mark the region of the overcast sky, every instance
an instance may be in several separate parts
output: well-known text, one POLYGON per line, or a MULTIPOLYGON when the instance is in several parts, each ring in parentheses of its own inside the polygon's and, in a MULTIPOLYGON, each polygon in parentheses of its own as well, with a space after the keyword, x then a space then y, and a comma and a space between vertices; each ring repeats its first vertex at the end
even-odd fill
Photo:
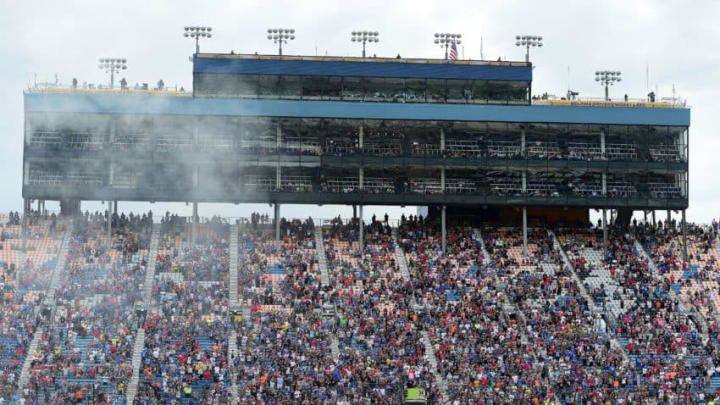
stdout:
MULTIPOLYGON (((587 97, 602 97, 603 90, 594 80, 595 69, 622 70, 623 81, 611 91, 611 97, 645 97, 647 90, 646 66, 649 66, 649 85, 662 97, 671 97, 673 84, 679 97, 686 99, 692 107, 690 138, 690 221, 707 222, 720 215, 715 177, 720 171, 720 141, 710 119, 719 112, 716 105, 719 86, 720 2, 704 0, 682 1, 488 1, 362 1, 228 1, 190 1, 186 0, 60 1, 2 0, 0 19, 0 103, 0 128, 3 138, 0 154, 0 212, 21 209, 23 89, 35 80, 69 82, 76 76, 80 82, 107 83, 107 75, 96 66, 98 57, 124 57, 128 59, 127 79, 130 84, 163 80, 166 85, 192 87, 192 67, 188 60, 195 45, 182 35, 184 25, 212 25, 215 37, 200 44, 202 52, 275 53, 277 47, 264 37, 268 27, 296 28, 296 40, 284 47, 285 54, 359 56, 360 46, 349 41, 351 30, 379 30, 380 42, 369 47, 371 55, 440 58, 444 52, 432 42, 434 32, 457 32, 463 35, 460 57, 479 59, 482 40, 485 59, 523 60, 525 51, 514 46, 515 34, 543 35, 545 47, 532 50, 531 59, 535 66, 533 92, 563 95, 569 87, 587 97)), ((339 207, 283 207, 283 215, 294 216, 317 215, 326 217, 337 215, 339 207)), ((236 207, 201 205, 201 216, 219 213, 230 216, 245 215, 257 206, 236 207)), ((169 208, 186 215, 191 211, 184 204, 151 206, 125 203, 120 208, 164 210, 169 208)), ((352 211, 341 209, 343 216, 352 211)), ((88 204, 82 208, 100 207, 88 204)))

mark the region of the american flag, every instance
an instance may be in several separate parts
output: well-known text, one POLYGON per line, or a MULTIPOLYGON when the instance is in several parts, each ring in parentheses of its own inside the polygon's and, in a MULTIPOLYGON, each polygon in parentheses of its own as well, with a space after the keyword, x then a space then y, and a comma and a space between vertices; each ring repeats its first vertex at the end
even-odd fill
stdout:
POLYGON ((448 60, 457 60, 457 48, 455 42, 452 42, 448 58, 450 59, 448 60))

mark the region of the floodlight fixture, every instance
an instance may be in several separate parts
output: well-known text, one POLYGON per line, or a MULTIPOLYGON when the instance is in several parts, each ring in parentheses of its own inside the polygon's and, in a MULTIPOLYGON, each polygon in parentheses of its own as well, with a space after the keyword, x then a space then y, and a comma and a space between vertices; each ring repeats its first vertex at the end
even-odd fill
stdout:
POLYGON ((268 28, 267 31, 267 39, 270 40, 279 45, 279 55, 282 56, 282 47, 283 43, 287 44, 289 40, 290 41, 295 39, 295 29, 289 28, 268 28))
POLYGON ((366 56, 366 43, 375 43, 379 42, 379 33, 376 31, 352 31, 351 36, 351 42, 362 42, 362 57, 365 58, 366 56))
POLYGON ((451 44, 460 45, 462 42, 462 35, 457 33, 434 33, 434 43, 440 45, 440 47, 445 49, 445 59, 448 60, 448 49, 451 44))
POLYGON ((605 88, 605 100, 608 101, 609 99, 609 86, 612 86, 613 84, 622 80, 620 71, 602 70, 604 71, 595 71, 595 81, 605 88))
POLYGON ((199 53, 199 38, 212 38, 212 28, 205 26, 185 26, 184 29, 184 37, 191 38, 195 39, 196 45, 196 54, 199 53))
POLYGON ((515 40, 516 40, 515 44, 518 48, 522 46, 526 48, 526 53, 525 58, 526 62, 529 62, 529 51, 530 47, 543 47, 543 37, 535 35, 516 35, 515 40))
POLYGON ((110 73, 110 88, 113 89, 114 87, 114 75, 122 70, 127 70, 127 59, 123 58, 100 58, 98 68, 107 72, 105 73, 110 73))

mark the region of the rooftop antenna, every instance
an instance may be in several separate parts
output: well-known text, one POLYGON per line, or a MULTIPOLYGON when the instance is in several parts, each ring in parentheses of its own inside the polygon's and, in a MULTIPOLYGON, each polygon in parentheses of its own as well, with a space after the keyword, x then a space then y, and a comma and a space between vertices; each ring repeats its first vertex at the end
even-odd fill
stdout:
POLYGON ((461 59, 465 59, 464 56, 464 45, 462 45, 462 54, 461 59))

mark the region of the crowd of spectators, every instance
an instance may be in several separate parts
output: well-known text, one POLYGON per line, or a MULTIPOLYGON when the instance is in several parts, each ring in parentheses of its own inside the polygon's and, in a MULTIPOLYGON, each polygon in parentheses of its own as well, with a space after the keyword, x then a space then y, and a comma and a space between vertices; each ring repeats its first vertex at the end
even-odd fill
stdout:
POLYGON ((139 286, 143 283, 151 229, 151 214, 140 216, 113 216, 112 220, 116 225, 110 247, 107 243, 105 231, 106 217, 100 213, 91 214, 75 217, 65 269, 55 269, 62 272, 59 286, 51 293, 54 306, 48 314, 43 314, 44 328, 37 350, 31 354, 30 378, 27 386, 23 387, 22 396, 25 400, 41 400, 47 403, 78 403, 89 400, 94 403, 119 403, 123 402, 125 386, 132 373, 130 362, 137 325, 134 305, 140 298, 139 286))

